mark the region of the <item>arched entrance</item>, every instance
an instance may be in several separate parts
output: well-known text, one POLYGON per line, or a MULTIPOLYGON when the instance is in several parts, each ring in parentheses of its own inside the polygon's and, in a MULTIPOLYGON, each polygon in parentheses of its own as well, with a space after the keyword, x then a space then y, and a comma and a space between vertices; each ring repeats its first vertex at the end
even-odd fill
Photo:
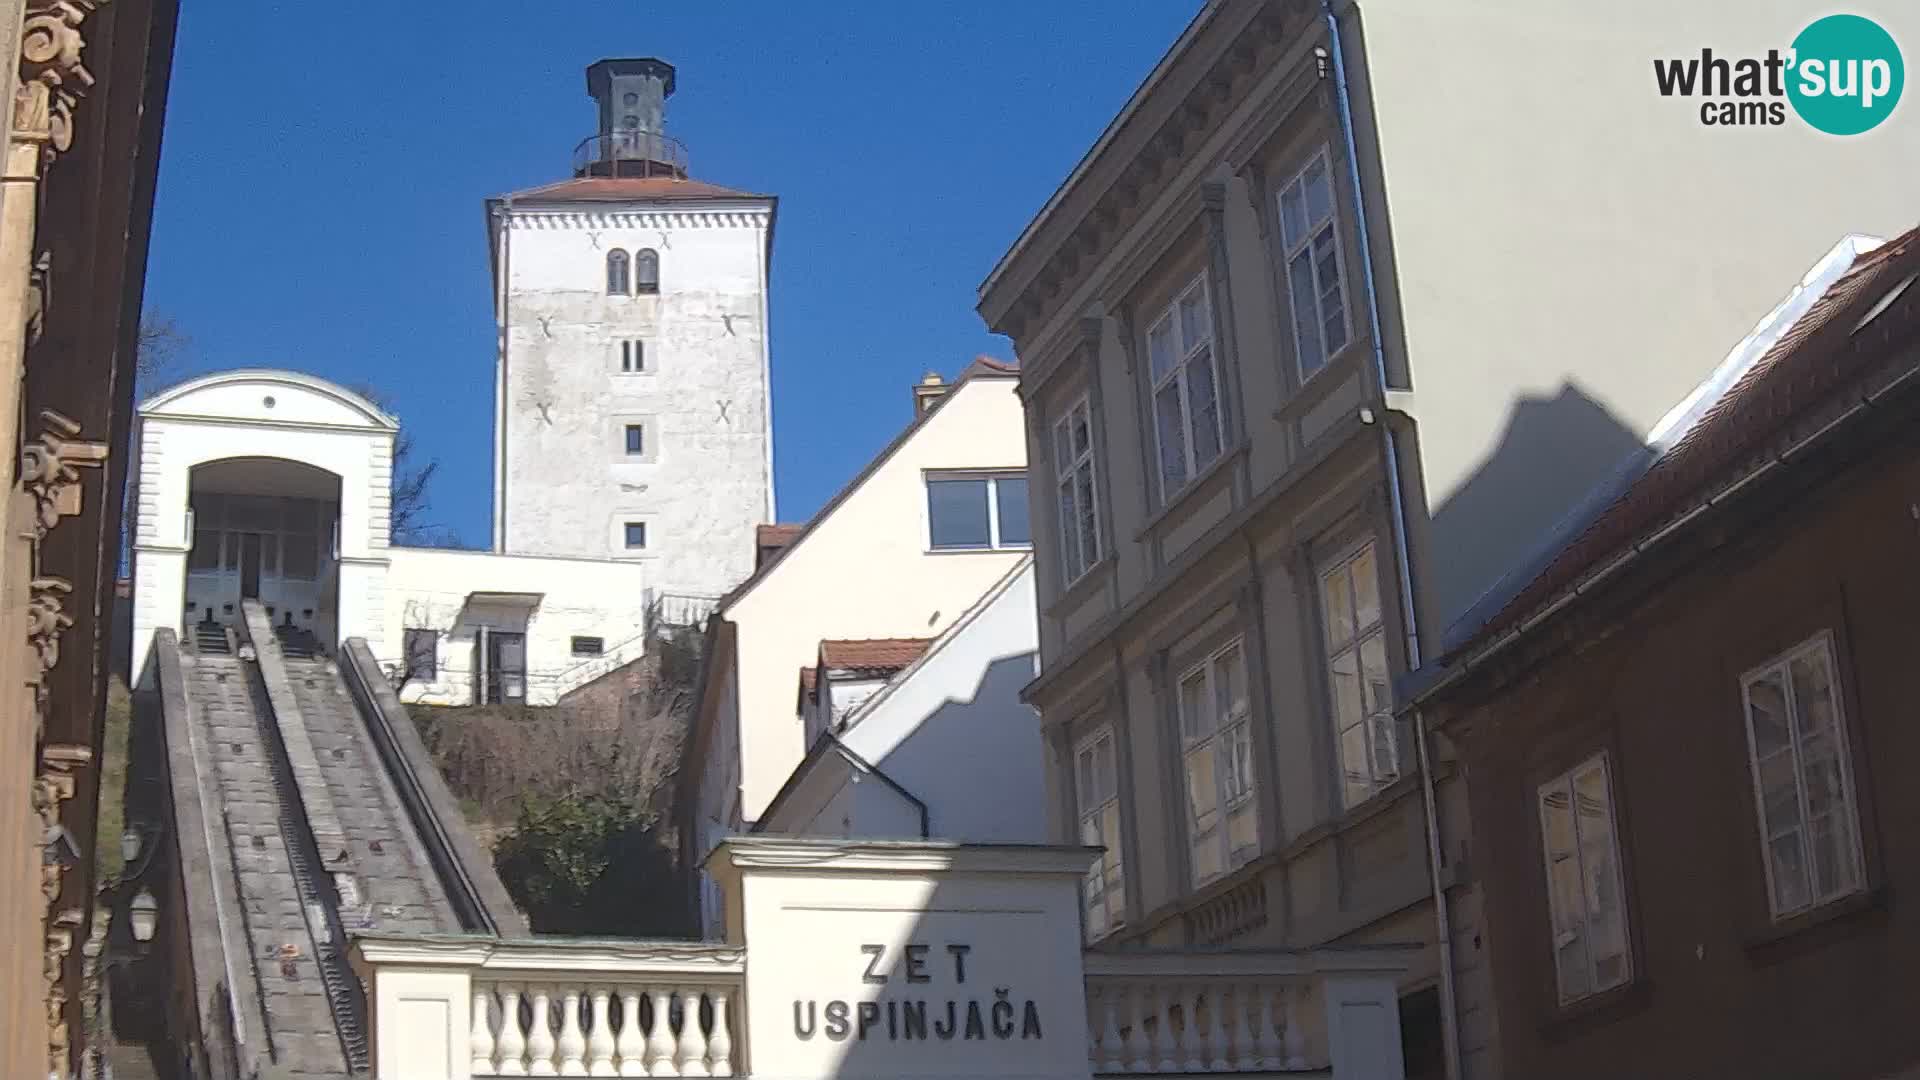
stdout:
POLYGON ((341 479, 335 473, 300 462, 274 457, 231 457, 204 463, 191 469, 189 482, 190 548, 186 564, 184 630, 186 637, 221 632, 239 619, 241 599, 259 599, 282 634, 310 636, 315 646, 324 647, 336 640, 341 479))

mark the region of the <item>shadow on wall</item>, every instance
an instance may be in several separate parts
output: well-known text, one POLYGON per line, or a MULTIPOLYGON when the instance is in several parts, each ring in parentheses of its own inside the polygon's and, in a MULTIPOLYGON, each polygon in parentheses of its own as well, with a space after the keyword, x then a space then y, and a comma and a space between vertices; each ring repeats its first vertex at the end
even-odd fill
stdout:
POLYGON ((974 843, 1040 843, 1048 841, 1043 772, 1044 753, 1037 714, 1019 700, 1020 690, 1034 678, 1035 652, 1028 651, 992 660, 969 698, 945 700, 883 758, 872 763, 928 806, 930 834, 936 838, 974 843))
POLYGON ((1432 511, 1430 531, 1434 596, 1442 616, 1443 643, 1452 644, 1471 624, 1457 625, 1469 614, 1479 621, 1494 614, 1498 607, 1487 594, 1499 584, 1504 592, 1519 583, 1503 577, 1530 578, 1549 535, 1592 491, 1646 447, 1640 438, 1600 403, 1569 382, 1553 398, 1522 397, 1513 407, 1498 444, 1468 479, 1432 511), (1472 610, 1485 597, 1488 610, 1472 610))

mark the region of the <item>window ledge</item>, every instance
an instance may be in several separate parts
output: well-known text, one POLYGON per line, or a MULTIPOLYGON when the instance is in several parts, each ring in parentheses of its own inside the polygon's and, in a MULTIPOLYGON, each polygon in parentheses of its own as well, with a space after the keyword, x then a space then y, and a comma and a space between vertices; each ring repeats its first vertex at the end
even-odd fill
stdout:
POLYGON ((1029 553, 1033 550, 1030 544, 1021 546, 926 548, 923 553, 932 556, 1000 555, 1016 555, 1029 553))
MULTIPOLYGON (((1348 342, 1311 376, 1296 385, 1292 394, 1276 406, 1272 414, 1273 419, 1283 422, 1293 422, 1319 404, 1360 367, 1369 353, 1361 339, 1348 342)), ((1370 399, 1373 395, 1370 390, 1365 396, 1370 399)))
POLYGON ((1818 907, 1744 935, 1741 944, 1756 963, 1766 963, 1781 959, 1792 951, 1788 945, 1817 930, 1837 924, 1859 920, 1884 911, 1887 907, 1888 888, 1881 884, 1826 903, 1818 907))
POLYGON ((1652 983, 1644 978, 1634 978, 1619 986, 1555 1007, 1539 1025, 1539 1031, 1543 1039, 1550 1042, 1559 1042, 1592 1031, 1646 1008, 1652 1001, 1652 983))
MULTIPOLYGON (((1218 458, 1189 480, 1137 530, 1133 538, 1135 542, 1143 542, 1197 499, 1200 492, 1211 487, 1214 481, 1248 453, 1249 443, 1244 438, 1224 450, 1218 458)), ((1149 483, 1158 482, 1150 478, 1149 483)))
POLYGON ((1043 612, 1048 618, 1058 619, 1067 609, 1076 607, 1106 584, 1115 564, 1115 558, 1110 554, 1105 555, 1058 595, 1043 612))

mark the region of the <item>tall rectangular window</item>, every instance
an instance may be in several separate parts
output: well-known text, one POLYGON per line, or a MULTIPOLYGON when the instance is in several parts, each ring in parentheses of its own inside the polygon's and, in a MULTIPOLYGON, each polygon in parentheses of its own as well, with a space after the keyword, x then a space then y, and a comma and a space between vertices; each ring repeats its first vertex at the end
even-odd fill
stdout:
POLYGON ((930 548, 934 550, 983 550, 1024 548, 1031 545, 1027 479, 1024 473, 961 474, 951 473, 928 473, 927 481, 930 548))
POLYGON ((1149 329, 1148 344, 1162 499, 1168 499, 1221 454, 1223 435, 1208 292, 1203 277, 1196 277, 1149 329))
POLYGON ((1607 759, 1602 753, 1539 787, 1537 791, 1559 1000, 1564 1004, 1626 983, 1632 972, 1617 834, 1607 759))
POLYGON ((405 628, 403 637, 407 680, 433 681, 437 679, 437 654, 438 632, 430 628, 405 628))
POLYGON ((1258 853, 1258 821, 1254 803, 1255 779, 1245 661, 1241 641, 1236 640, 1181 676, 1177 704, 1182 737, 1183 769, 1189 816, 1188 827, 1193 884, 1200 885, 1246 863, 1258 853))
POLYGON ((640 424, 627 424, 624 428, 624 437, 625 453, 630 456, 642 456, 645 452, 645 435, 644 426, 640 424))
POLYGON ((1787 918, 1861 890, 1864 880, 1855 785, 1851 770, 1845 719, 1837 683, 1833 638, 1824 632, 1743 676, 1742 685, 1751 767, 1771 912, 1775 920, 1787 918))
POLYGON ((1401 768, 1396 725, 1393 713, 1377 563, 1373 544, 1369 542, 1321 574, 1321 585, 1326 657, 1345 806, 1352 808, 1398 778, 1401 768))
POLYGON ((1102 856, 1088 872, 1084 888, 1085 925, 1088 941, 1103 937, 1124 922, 1124 879, 1120 829, 1120 809, 1114 739, 1111 729, 1103 729, 1080 744, 1075 754, 1075 791, 1082 843, 1106 848, 1102 856))
POLYGON ((1059 501, 1062 577, 1062 585, 1071 585, 1098 563, 1101 557, 1099 522, 1095 499, 1096 466, 1093 450, 1093 436, 1089 398, 1082 396, 1054 425, 1053 459, 1059 501))
POLYGON ((1290 303, 1293 315, 1300 378, 1303 382, 1321 369, 1350 339, 1340 248, 1336 224, 1332 178, 1324 148, 1279 192, 1280 224, 1290 303))
POLYGON ((646 369, 646 362, 644 341, 640 339, 625 339, 620 342, 621 356, 621 372, 626 373, 643 373, 646 369))

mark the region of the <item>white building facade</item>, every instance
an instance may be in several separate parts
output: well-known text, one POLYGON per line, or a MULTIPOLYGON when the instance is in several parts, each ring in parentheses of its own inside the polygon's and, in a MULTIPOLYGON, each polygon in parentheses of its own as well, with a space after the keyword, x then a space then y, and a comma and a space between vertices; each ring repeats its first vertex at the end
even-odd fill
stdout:
POLYGON ((808 754, 756 823, 755 831, 770 834, 880 840, 928 838, 966 843, 1043 843, 1049 839, 1044 754, 1037 711, 1019 700, 1020 690, 1039 673, 1033 565, 1029 557, 989 590, 914 662, 865 696, 833 728, 818 727, 808 754))
POLYGON ((600 106, 601 132, 578 148, 573 179, 488 200, 498 340, 493 543, 496 551, 638 561, 662 592, 716 598, 753 570, 752 529, 773 519, 767 289, 775 200, 688 179, 683 148, 660 130, 674 69, 658 60, 608 60, 588 69, 588 87, 600 106))
POLYGON ((643 655, 649 597, 645 565, 628 561, 397 547, 390 543, 389 518, 395 420, 360 396, 315 376, 249 368, 200 377, 161 393, 141 405, 135 422, 132 533, 133 671, 144 683, 154 631, 168 626, 197 647, 225 647, 244 598, 260 600, 281 637, 329 653, 347 638, 361 638, 400 685, 403 699, 445 705, 518 702, 542 706, 643 655))

